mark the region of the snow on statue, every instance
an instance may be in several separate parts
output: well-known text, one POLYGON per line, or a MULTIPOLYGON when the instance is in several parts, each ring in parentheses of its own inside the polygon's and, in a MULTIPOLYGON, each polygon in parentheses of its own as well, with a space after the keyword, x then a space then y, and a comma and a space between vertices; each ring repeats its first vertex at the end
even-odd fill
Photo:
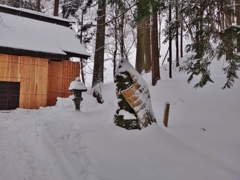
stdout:
POLYGON ((116 125, 128 129, 141 129, 156 121, 154 113, 152 109, 150 94, 147 84, 141 76, 126 59, 122 59, 118 64, 116 71, 115 81, 116 83, 116 93, 118 100, 118 108, 114 116, 114 121, 116 125))

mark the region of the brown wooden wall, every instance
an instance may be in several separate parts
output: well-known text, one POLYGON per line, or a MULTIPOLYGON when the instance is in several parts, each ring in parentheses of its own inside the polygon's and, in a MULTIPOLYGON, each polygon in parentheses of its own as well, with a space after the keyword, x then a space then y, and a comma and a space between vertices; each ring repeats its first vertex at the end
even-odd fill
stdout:
POLYGON ((41 106, 45 107, 47 100, 47 88, 48 66, 48 61, 47 59, 27 57, 28 56, 17 56, 2 54, 0 54, 0 81, 16 82, 20 82, 20 94, 19 107, 29 109, 36 109, 41 106))
POLYGON ((48 106, 52 106, 56 104, 56 101, 57 97, 70 97, 68 96, 72 94, 68 89, 71 82, 77 77, 79 77, 80 73, 80 65, 78 62, 66 61, 58 62, 54 61, 50 61, 49 65, 48 74, 48 82, 49 80, 48 87, 48 97, 47 104, 48 106))
POLYGON ((68 89, 70 84, 75 78, 79 76, 80 70, 80 66, 78 62, 64 61, 48 61, 48 59, 28 57, 26 56, 16 56, 12 55, 0 54, 0 81, 16 82, 20 82, 20 94, 19 107, 27 109, 37 109, 42 106, 43 107, 55 105, 57 97, 68 97, 71 93, 68 89))

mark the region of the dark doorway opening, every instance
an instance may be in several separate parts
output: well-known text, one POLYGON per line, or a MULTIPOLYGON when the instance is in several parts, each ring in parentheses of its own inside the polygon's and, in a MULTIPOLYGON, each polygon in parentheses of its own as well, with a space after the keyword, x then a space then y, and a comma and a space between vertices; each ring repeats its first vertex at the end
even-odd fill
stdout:
POLYGON ((19 107, 19 103, 20 89, 20 82, 8 82, 0 81, 0 110, 11 110, 15 109, 19 107))

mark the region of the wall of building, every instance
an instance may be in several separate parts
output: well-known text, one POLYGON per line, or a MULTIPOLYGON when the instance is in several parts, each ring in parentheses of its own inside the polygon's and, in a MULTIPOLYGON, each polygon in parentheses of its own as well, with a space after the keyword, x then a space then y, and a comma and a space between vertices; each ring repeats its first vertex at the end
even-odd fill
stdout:
POLYGON ((40 107, 44 107, 56 104, 57 97, 68 97, 71 93, 68 89, 70 82, 74 80, 79 75, 80 69, 79 63, 69 61, 49 62, 48 59, 39 58, 24 56, 16 56, 12 55, 0 54, 0 81, 15 82, 20 82, 20 92, 19 107, 27 109, 37 109, 40 107))
POLYGON ((68 96, 72 94, 68 89, 71 82, 77 77, 79 77, 80 73, 80 66, 79 62, 65 61, 60 62, 54 61, 50 61, 49 63, 48 76, 48 97, 47 104, 48 106, 52 106, 56 104, 56 101, 57 97, 70 97, 68 96))
POLYGON ((10 55, 0 54, 0 81, 15 82, 20 82, 20 92, 19 107, 29 109, 36 109, 41 106, 45 107, 47 104, 47 95, 48 61, 47 59, 39 58, 35 58, 24 56, 16 56, 10 55))

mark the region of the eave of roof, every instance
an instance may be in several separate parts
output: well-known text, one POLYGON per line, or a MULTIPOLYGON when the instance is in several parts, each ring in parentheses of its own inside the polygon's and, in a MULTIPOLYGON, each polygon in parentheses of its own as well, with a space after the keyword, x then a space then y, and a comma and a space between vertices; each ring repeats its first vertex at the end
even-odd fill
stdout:
POLYGON ((22 49, 18 49, 5 47, 0 46, 0 54, 5 54, 21 56, 27 56, 43 58, 49 59, 62 60, 66 60, 72 58, 70 57, 74 57, 86 59, 90 56, 76 54, 74 53, 70 53, 66 52, 66 55, 60 54, 47 53, 38 51, 31 51, 22 49))
POLYGON ((21 8, 15 8, 4 5, 0 5, 0 12, 1 12, 18 16, 29 18, 36 20, 47 22, 63 26, 68 27, 72 26, 71 25, 71 22, 69 20, 65 19, 58 18, 54 16, 52 16, 39 12, 34 11, 21 8))
POLYGON ((33 13, 32 11, 9 7, 4 6, 0 4, 0 14, 1 18, 0 27, 0 53, 11 54, 23 56, 31 56, 36 57, 60 59, 73 57, 88 58, 90 55, 86 50, 81 44, 78 38, 76 38, 76 32, 68 26, 71 24, 68 20, 51 17, 42 13, 36 12, 33 13))

